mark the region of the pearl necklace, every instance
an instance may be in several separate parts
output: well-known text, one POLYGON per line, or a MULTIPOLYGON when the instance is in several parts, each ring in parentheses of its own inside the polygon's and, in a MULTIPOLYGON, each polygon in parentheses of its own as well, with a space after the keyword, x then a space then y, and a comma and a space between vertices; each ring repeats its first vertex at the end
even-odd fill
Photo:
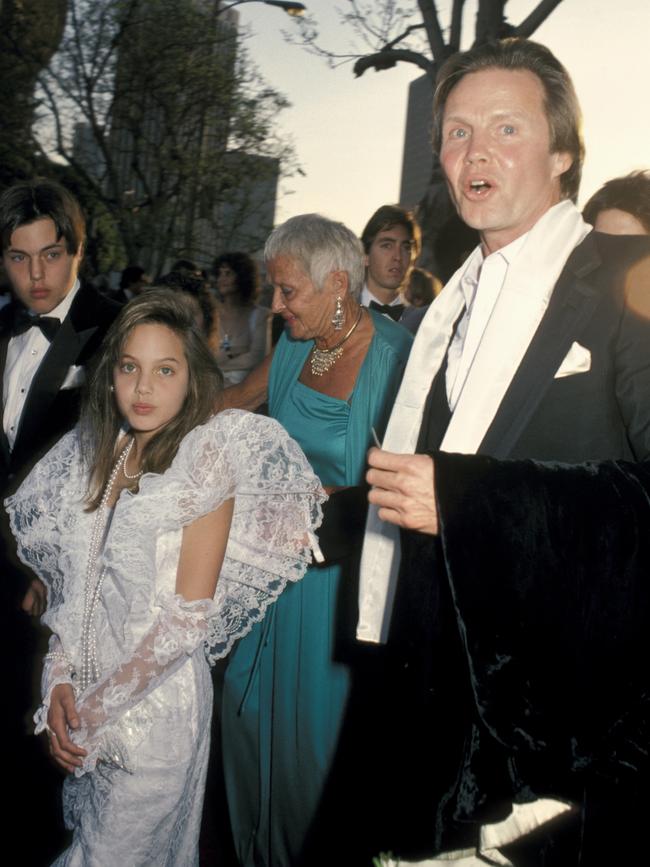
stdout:
POLYGON ((124 460, 122 466, 122 471, 125 478, 129 480, 135 480, 139 478, 142 474, 143 470, 141 469, 134 474, 129 474, 127 471, 127 464, 128 460, 134 441, 132 438, 126 447, 124 455, 124 460))
POLYGON ((119 456, 107 483, 97 510, 91 532, 84 590, 84 610, 82 622, 81 647, 81 669, 78 680, 78 687, 81 692, 98 679, 99 671, 97 655, 97 636, 95 624, 95 616, 106 572, 104 568, 97 576, 97 567, 101 548, 104 541, 109 522, 109 516, 105 514, 116 481, 125 464, 133 444, 132 438, 119 456))

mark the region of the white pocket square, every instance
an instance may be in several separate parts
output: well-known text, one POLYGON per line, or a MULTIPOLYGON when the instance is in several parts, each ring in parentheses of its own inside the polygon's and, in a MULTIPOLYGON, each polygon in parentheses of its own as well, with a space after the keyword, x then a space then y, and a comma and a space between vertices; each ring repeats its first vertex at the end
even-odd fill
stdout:
POLYGON ((80 387, 85 382, 85 371, 83 366, 71 365, 68 370, 65 378, 61 386, 61 390, 71 389, 80 387))
POLYGON ((591 355, 590 351, 575 341, 555 374, 553 378, 560 378, 581 373, 589 372, 591 365, 591 355))

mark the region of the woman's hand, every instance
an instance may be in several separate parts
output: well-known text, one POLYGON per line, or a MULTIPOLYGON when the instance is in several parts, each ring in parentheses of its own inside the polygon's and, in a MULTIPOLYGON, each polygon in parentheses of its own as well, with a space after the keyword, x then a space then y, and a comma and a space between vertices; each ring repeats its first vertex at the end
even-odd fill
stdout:
POLYGON ((73 773, 76 767, 81 767, 83 758, 86 754, 86 750, 76 745, 69 737, 69 730, 75 730, 79 728, 80 722, 76 707, 74 692, 70 684, 58 684, 52 690, 47 718, 50 752, 56 763, 68 773, 73 773))

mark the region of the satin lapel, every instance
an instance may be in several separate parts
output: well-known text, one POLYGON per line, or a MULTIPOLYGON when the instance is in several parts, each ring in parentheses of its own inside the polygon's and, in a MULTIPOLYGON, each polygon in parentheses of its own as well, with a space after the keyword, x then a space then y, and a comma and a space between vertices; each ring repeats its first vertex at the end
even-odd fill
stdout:
POLYGON ((576 249, 569 259, 558 280, 545 314, 489 428, 477 452, 501 459, 507 458, 552 382, 555 374, 574 341, 593 314, 600 301, 604 287, 599 284, 597 271, 602 262, 592 236, 590 234, 576 249))
POLYGON ((85 345, 97 329, 95 325, 77 332, 72 323, 73 316, 69 315, 64 321, 38 369, 33 379, 23 411, 14 449, 17 452, 24 442, 28 443, 34 432, 47 423, 48 414, 70 367, 76 363, 85 345))

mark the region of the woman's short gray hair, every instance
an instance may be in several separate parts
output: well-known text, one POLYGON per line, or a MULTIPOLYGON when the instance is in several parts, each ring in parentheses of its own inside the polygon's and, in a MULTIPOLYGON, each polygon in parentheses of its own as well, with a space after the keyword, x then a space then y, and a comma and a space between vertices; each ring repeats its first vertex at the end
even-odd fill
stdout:
POLYGON ((365 273, 365 263, 363 250, 360 240, 342 223, 333 221, 319 214, 305 214, 291 218, 273 230, 266 243, 264 251, 265 263, 281 255, 289 256, 296 260, 318 290, 322 290, 326 279, 330 273, 337 271, 346 271, 349 279, 349 291, 357 299, 360 295, 365 273))

